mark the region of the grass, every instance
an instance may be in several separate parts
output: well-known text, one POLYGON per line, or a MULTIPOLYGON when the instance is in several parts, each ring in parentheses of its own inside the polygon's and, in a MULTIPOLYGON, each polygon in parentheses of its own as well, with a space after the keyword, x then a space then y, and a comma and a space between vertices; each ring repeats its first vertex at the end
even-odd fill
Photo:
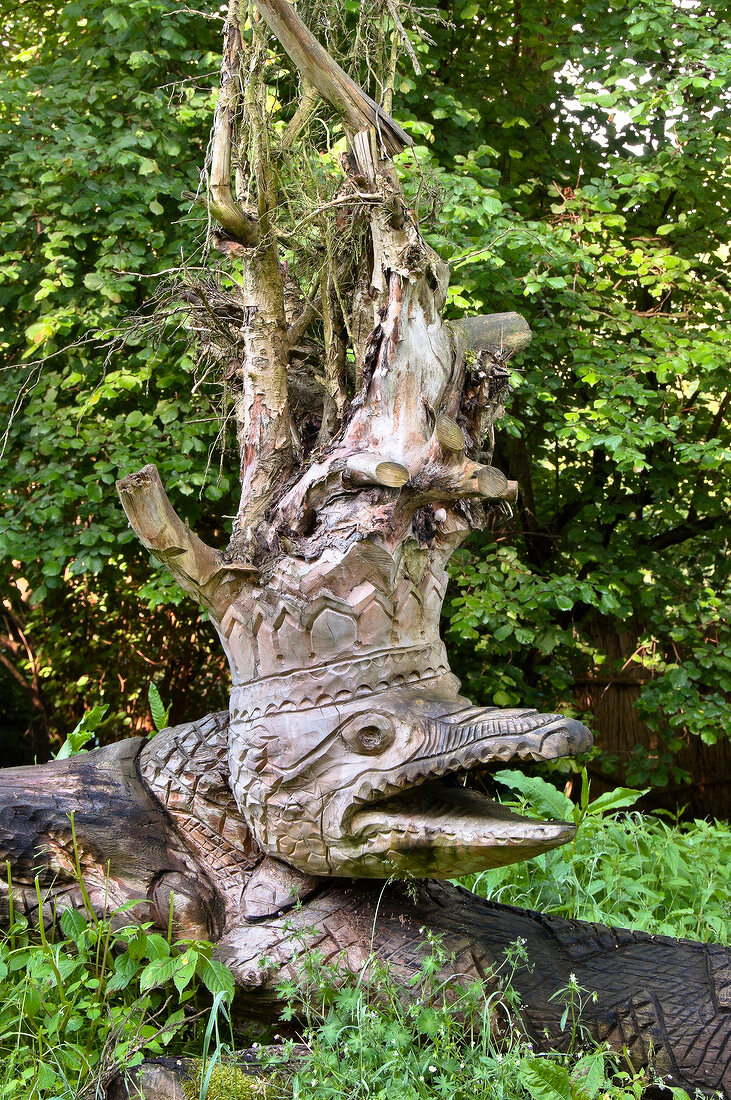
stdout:
POLYGON ((630 802, 643 792, 626 792, 623 796, 613 794, 576 808, 544 780, 503 771, 505 784, 520 783, 521 791, 514 790, 510 805, 528 815, 562 817, 576 820, 579 828, 573 843, 526 862, 465 877, 459 883, 490 900, 559 915, 677 937, 731 944, 731 824, 701 820, 687 823, 664 811, 646 816, 637 812, 611 812, 618 801, 630 802))

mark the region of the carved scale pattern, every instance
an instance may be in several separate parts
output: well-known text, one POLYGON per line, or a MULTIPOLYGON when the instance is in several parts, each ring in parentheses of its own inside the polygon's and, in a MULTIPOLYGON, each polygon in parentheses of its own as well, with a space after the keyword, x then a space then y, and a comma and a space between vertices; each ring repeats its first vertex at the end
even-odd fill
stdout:
POLYGON ((212 876, 226 901, 226 905, 238 919, 244 890, 250 873, 263 860, 263 854, 255 842, 233 799, 228 782, 227 743, 228 713, 219 712, 196 722, 174 728, 146 743, 139 757, 139 773, 146 786, 162 803, 170 814, 174 827, 201 866, 212 876))

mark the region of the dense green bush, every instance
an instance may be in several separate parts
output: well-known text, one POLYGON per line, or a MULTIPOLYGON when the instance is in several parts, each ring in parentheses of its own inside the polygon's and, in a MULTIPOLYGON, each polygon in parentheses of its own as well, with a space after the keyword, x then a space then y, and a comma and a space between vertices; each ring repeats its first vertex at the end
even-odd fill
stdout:
POLYGON ((11 912, 9 929, 0 940, 0 1098, 26 1100, 95 1098, 97 1084, 105 1085, 123 1068, 138 1065, 145 1056, 201 1047, 208 1022, 226 1009, 233 996, 233 978, 220 962, 211 958, 211 944, 175 942, 143 925, 124 926, 124 914, 135 903, 129 903, 101 918, 68 907, 45 933, 29 929, 27 919, 11 912))
POLYGON ((154 674, 183 713, 188 698, 207 694, 214 706, 224 701, 223 662, 211 629, 139 550, 119 508, 114 479, 156 460, 187 520, 221 539, 213 524, 216 508, 226 511, 230 482, 225 470, 206 476, 207 453, 218 430, 192 391, 192 363, 183 344, 172 346, 132 337, 108 359, 108 341, 126 313, 140 308, 151 292, 151 276, 178 263, 183 242, 181 188, 196 188, 207 140, 218 61, 218 24, 193 15, 168 0, 137 0, 133 3, 83 2, 19 5, 4 24, 9 43, 1 62, 0 144, 5 180, 0 215, 3 238, 0 344, 7 362, 20 364, 0 377, 0 406, 3 410, 3 517, 0 529, 0 584, 3 600, 1 691, 10 701, 4 747, 6 760, 22 730, 31 727, 25 757, 50 755, 49 735, 60 736, 79 718, 86 698, 111 704, 102 737, 148 728, 144 692, 154 674))

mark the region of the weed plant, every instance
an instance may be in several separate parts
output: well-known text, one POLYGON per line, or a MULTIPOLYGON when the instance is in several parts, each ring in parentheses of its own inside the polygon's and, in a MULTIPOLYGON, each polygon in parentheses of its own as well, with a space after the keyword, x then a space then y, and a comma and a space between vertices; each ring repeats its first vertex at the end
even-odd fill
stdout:
POLYGON ((620 788, 590 803, 585 772, 579 807, 545 780, 506 770, 495 777, 513 792, 508 804, 529 815, 574 821, 578 828, 573 842, 529 861, 465 877, 459 883, 491 900, 568 917, 698 940, 731 944, 731 824, 698 820, 688 823, 662 810, 650 815, 626 811, 644 792, 620 788))
POLYGON ((584 1044, 578 1015, 570 1010, 581 991, 566 985, 566 1023, 570 1053, 537 1055, 521 1028, 517 998, 510 986, 515 967, 525 961, 525 948, 519 941, 508 950, 503 965, 486 982, 476 981, 460 985, 451 978, 453 958, 448 957, 440 941, 425 931, 425 953, 419 970, 410 978, 406 995, 384 962, 372 957, 357 977, 346 978, 312 951, 306 955, 300 980, 280 987, 291 1015, 302 1012, 303 992, 306 1026, 303 1038, 310 1053, 291 1078, 289 1090, 294 1100, 432 1100, 595 1100, 638 1100, 649 1081, 644 1074, 631 1073, 596 1043, 584 1044))
POLYGON ((68 908, 57 914, 48 929, 30 928, 27 919, 11 910, 9 928, 0 941, 0 1100, 92 1100, 103 1095, 102 1087, 122 1068, 137 1065, 145 1056, 200 1048, 200 1037, 211 1015, 211 994, 215 1011, 222 1012, 233 995, 233 980, 229 972, 211 956, 211 944, 176 941, 137 923, 124 926, 125 913, 135 904, 131 901, 100 920, 90 908, 85 912, 68 908))

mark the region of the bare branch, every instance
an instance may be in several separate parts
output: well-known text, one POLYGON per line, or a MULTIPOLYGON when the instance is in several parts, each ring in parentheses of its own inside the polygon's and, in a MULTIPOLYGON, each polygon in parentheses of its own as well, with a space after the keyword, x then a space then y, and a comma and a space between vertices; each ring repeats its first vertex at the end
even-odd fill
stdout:
POLYGON ((201 602, 208 603, 201 591, 223 568, 221 555, 205 543, 182 521, 173 508, 162 484, 157 468, 151 464, 117 482, 117 489, 126 514, 132 527, 143 545, 157 558, 163 562, 184 590, 201 602))
POLYGON ((411 137, 351 79, 333 59, 302 22, 288 0, 256 0, 258 8, 268 26, 302 75, 342 117, 349 132, 354 133, 375 127, 388 154, 393 156, 414 143, 411 137))
POLYGON ((242 43, 239 10, 239 0, 230 0, 225 29, 221 73, 221 90, 215 114, 211 147, 210 198, 198 200, 207 204, 211 214, 229 234, 249 247, 256 245, 259 237, 259 231, 255 221, 243 211, 233 198, 231 183, 231 160, 232 138, 236 101, 238 93, 242 53, 242 43))
POLYGON ((515 312, 502 313, 465 318, 450 323, 464 350, 475 350, 487 347, 498 347, 501 351, 513 354, 524 349, 530 344, 532 337, 531 330, 523 317, 515 312))
POLYGON ((303 77, 301 98, 293 115, 286 127, 281 142, 279 152, 283 153, 291 149, 300 133, 311 119, 317 108, 320 98, 319 91, 303 77))

